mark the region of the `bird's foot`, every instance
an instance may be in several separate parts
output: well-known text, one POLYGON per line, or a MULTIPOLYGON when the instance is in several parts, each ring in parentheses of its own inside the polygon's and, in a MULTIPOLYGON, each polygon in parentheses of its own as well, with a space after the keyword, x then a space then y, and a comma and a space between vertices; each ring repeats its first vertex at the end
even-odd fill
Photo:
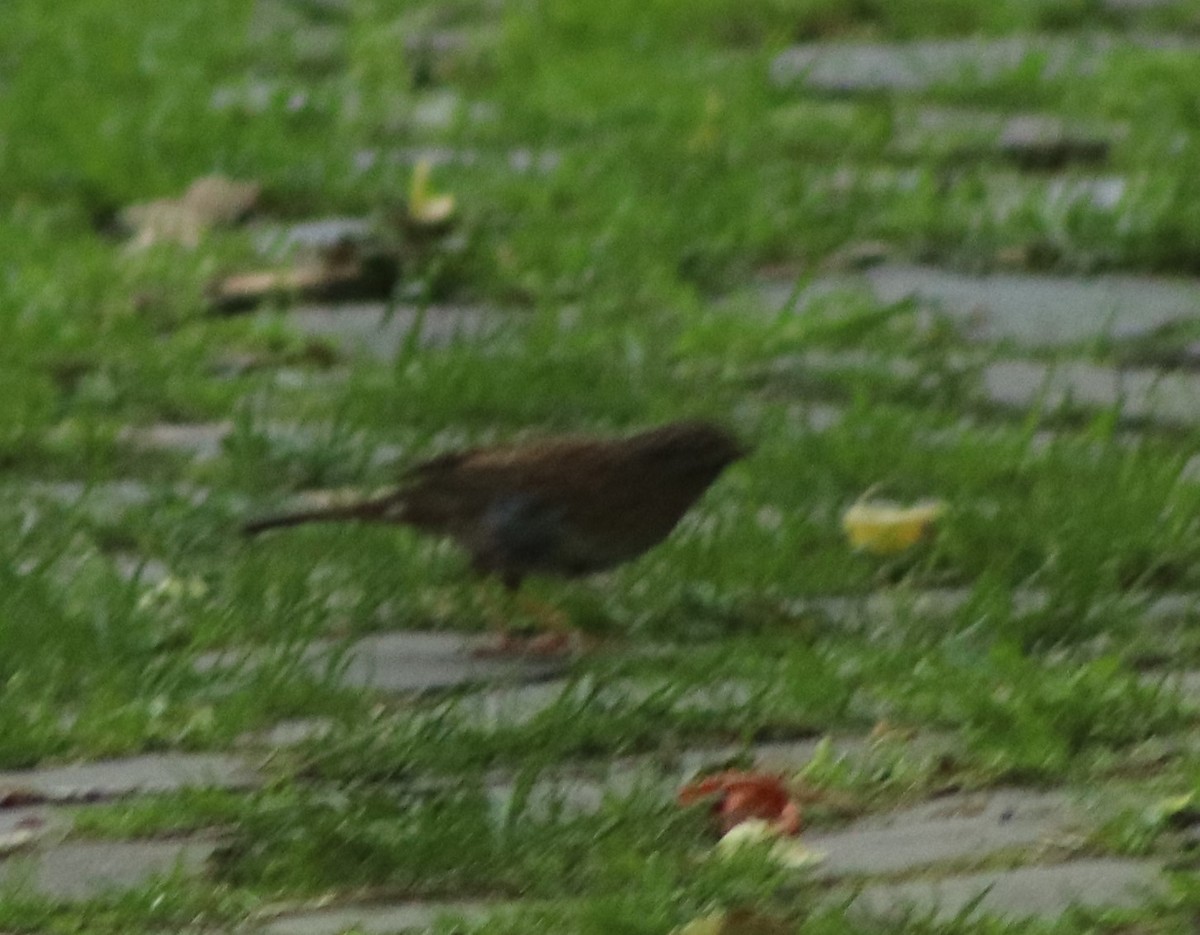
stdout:
POLYGON ((571 655, 584 647, 582 635, 570 631, 554 630, 553 631, 525 634, 508 631, 494 633, 475 644, 472 649, 472 656, 488 658, 519 656, 527 656, 549 658, 571 655))

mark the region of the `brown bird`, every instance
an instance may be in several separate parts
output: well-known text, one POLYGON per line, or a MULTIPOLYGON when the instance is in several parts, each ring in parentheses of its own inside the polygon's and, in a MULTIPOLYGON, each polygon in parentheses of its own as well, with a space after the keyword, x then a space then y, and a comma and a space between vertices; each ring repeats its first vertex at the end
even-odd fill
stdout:
POLYGON ((704 421, 681 421, 623 438, 599 439, 583 436, 558 436, 522 444, 475 448, 436 457, 407 471, 398 490, 372 500, 260 519, 244 525, 245 534, 311 522, 356 521, 400 524, 452 539, 471 556, 474 571, 497 575, 508 590, 515 591, 526 576, 533 574, 574 577, 604 570, 636 557, 662 541, 725 468, 748 453, 728 430, 704 421))

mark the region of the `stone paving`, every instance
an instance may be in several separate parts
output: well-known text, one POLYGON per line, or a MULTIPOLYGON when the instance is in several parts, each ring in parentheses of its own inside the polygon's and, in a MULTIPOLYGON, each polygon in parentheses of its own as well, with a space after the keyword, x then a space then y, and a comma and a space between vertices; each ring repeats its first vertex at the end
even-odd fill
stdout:
POLYGON ((398 904, 348 906, 284 915, 263 924, 261 931, 266 935, 337 935, 351 930, 368 935, 390 935, 394 933, 428 931, 440 920, 478 921, 505 908, 482 902, 464 902, 428 903, 414 902, 398 904))
POLYGON ((336 306, 302 306, 288 312, 286 318, 290 327, 300 334, 330 341, 341 351, 352 354, 366 354, 382 359, 391 359, 406 342, 414 340, 417 347, 445 346, 456 340, 481 339, 494 332, 503 320, 503 313, 480 308, 434 306, 422 312, 411 306, 388 307, 385 303, 362 303, 336 306), (413 327, 419 327, 419 333, 413 338, 413 327))
POLYGON ((930 157, 961 161, 992 157, 1005 160, 1023 168, 1054 168, 1074 164, 1103 164, 1109 156, 1114 141, 1125 134, 1121 127, 1098 130, 1093 126, 1068 122, 1054 115, 1036 113, 1006 114, 956 108, 923 106, 913 112, 899 114, 895 131, 889 143, 889 150, 899 156, 930 157))
MULTIPOLYGON (((810 301, 839 289, 862 289, 884 303, 912 300, 954 322, 968 338, 989 345, 1001 340, 1029 350, 1083 345, 1099 340, 1122 341, 1150 338, 1173 326, 1193 323, 1200 312, 1200 284, 1192 280, 1134 276, 1107 276, 1085 279, 1057 276, 1001 273, 974 276, 932 268, 884 264, 854 276, 842 275, 812 284, 797 294, 793 283, 765 283, 758 292, 767 307, 778 308, 791 298, 796 314, 804 314, 810 301)), ((1011 355, 985 364, 979 371, 978 403, 1023 411, 1037 405, 1050 413, 1064 408, 1088 411, 1111 409, 1125 422, 1193 426, 1200 420, 1200 374, 1185 370, 1164 371, 1150 366, 1119 366, 1074 359, 1050 362, 1011 355)), ((835 355, 807 354, 798 363, 822 368, 878 366, 872 359, 845 352, 835 355)), ((918 376, 913 363, 898 360, 886 365, 901 380, 918 376)))
MULTIPOLYGON (((967 339, 987 344, 1007 340, 1026 350, 1088 344, 1100 338, 1123 340, 1150 336, 1172 325, 1194 321, 1200 306, 1200 283, 1191 279, 1113 274, 1087 278, 1042 274, 1003 272, 974 275, 932 267, 883 262, 859 274, 830 276, 808 285, 790 306, 802 315, 810 300, 838 291, 862 291, 881 302, 890 304, 910 300, 953 321, 967 339)), ((768 307, 780 308, 796 291, 792 282, 764 283, 759 294, 768 307)))
POLYGON ((240 758, 220 753, 161 753, 134 757, 29 770, 0 772, 0 800, 15 798, 19 801, 31 799, 55 802, 73 802, 172 791, 184 788, 220 788, 229 789, 250 788, 258 785, 261 777, 240 758))
POLYGON ((28 888, 40 894, 67 901, 84 900, 109 892, 140 886, 153 879, 179 874, 196 875, 203 871, 216 846, 215 842, 191 839, 183 841, 74 842, 34 849, 7 857, 0 864, 0 884, 28 888))
POLYGON ((891 92, 915 92, 964 80, 983 86, 996 83, 1020 69, 1028 76, 1028 65, 1033 63, 1042 81, 1091 78, 1101 72, 1122 41, 1131 41, 1151 49, 1187 49, 1190 42, 1177 36, 1139 35, 1118 40, 1096 34, 1070 37, 1009 37, 989 40, 969 39, 922 40, 905 43, 822 43, 795 47, 780 53, 772 64, 771 77, 778 86, 836 93, 891 92))
POLYGON ((1057 915, 1067 905, 1101 906, 1112 908, 1137 906, 1149 895, 1165 895, 1166 886, 1157 863, 1143 860, 1085 859, 1057 865, 1028 867, 1005 871, 991 871, 895 884, 876 884, 863 888, 853 907, 869 915, 886 917, 911 912, 931 914, 934 920, 943 921, 954 918, 974 903, 973 915, 984 913, 1015 919, 1057 915))
MULTIPOLYGON (((1143 890, 1162 886, 1154 864, 1146 861, 1078 859, 1039 868, 963 872, 960 868, 1001 853, 1038 853, 1046 847, 1071 849, 1095 820, 1062 792, 1002 789, 944 797, 886 814, 866 816, 838 829, 806 833, 805 844, 823 857, 813 872, 816 878, 856 889, 860 880, 884 880, 943 865, 953 868, 934 879, 866 885, 855 904, 861 911, 885 914, 910 903, 948 916, 990 886, 981 908, 1002 913, 1050 913, 1073 903, 1126 904, 1143 890)), ((9 840, 11 849, 0 848, 0 875, 64 899, 78 899, 177 872, 200 873, 218 840, 202 836, 169 841, 109 842, 64 840, 71 826, 70 814, 52 803, 83 803, 191 787, 250 789, 262 779, 251 763, 270 736, 258 738, 246 754, 163 754, 0 774, 0 797, 12 802, 46 802, 0 811, 0 845, 9 840)), ((484 663, 470 655, 462 638, 440 634, 392 634, 360 643, 360 668, 347 670, 348 683, 380 691, 416 691, 478 682, 484 663)), ((680 782, 711 764, 724 762, 736 749, 699 749, 684 755, 666 775, 649 760, 616 761, 599 780, 578 775, 540 781, 531 796, 585 811, 595 810, 608 798, 654 789, 669 804, 680 782)), ((400 903, 297 911, 264 921, 264 932, 336 933, 355 923, 367 931, 422 931, 443 914, 474 916, 489 910, 483 903, 400 903)), ((799 771, 821 747, 820 739, 761 746, 754 755, 757 768, 787 773, 799 771)), ((560 698, 563 682, 516 689, 525 695, 523 717, 560 698)), ((850 737, 833 739, 833 756, 867 756, 872 742, 850 737)), ((483 707, 512 712, 514 689, 488 689, 480 695, 483 707)), ((498 776, 491 793, 496 814, 503 815, 514 792, 506 779, 498 776)), ((308 737, 314 725, 293 725, 287 728, 308 737)), ((912 740, 915 749, 938 740, 912 740)), ((1200 674, 1189 681, 1200 691, 1200 674)))
MULTIPOLYGON (((1068 792, 1010 788, 956 794, 806 832, 803 841, 823 858, 809 873, 841 900, 855 894, 852 911, 885 917, 912 909, 948 920, 970 905, 974 913, 1053 917, 1071 905, 1132 906, 1166 887, 1161 865, 1153 860, 1088 857, 1079 845, 1099 819, 1068 792)), ((837 273, 810 289, 856 288, 887 304, 908 299, 953 321, 969 340, 1014 348, 980 369, 978 403, 1025 410, 1034 405, 1116 409, 1125 420, 1195 425, 1200 417, 1200 375, 1117 367, 1080 358, 1055 365, 1022 353, 1152 337, 1172 326, 1194 322, 1200 312, 1200 283, 1191 279, 1120 275, 1085 278, 1007 272, 985 275, 886 261, 854 274, 837 273)), ((192 788, 248 790, 270 780, 261 755, 319 735, 331 726, 319 719, 289 722, 250 737, 229 753, 167 753, 0 773, 0 881, 70 901, 173 874, 203 874, 220 837, 213 833, 156 841, 79 840, 71 835, 74 811, 98 802, 192 788)), ((1105 69, 1118 43, 1103 36, 809 45, 785 51, 772 63, 771 78, 780 87, 846 96, 918 92, 968 76, 991 83, 1035 62, 1043 81, 1090 79, 1105 69)), ((345 685, 370 692, 407 695, 461 689, 460 713, 484 728, 522 723, 581 689, 569 679, 569 660, 479 658, 468 637, 441 633, 381 633, 358 639, 345 651, 340 676, 345 685)), ((896 151, 927 151, 930 136, 954 135, 946 151, 960 158, 994 154, 1026 168, 1105 163, 1122 129, 1068 125, 1051 114, 1008 114, 925 108, 891 142, 896 151)), ((482 307, 387 308, 382 302, 294 307, 282 317, 296 334, 331 343, 341 355, 390 358, 410 339, 418 348, 489 339, 510 313, 482 307)), ((364 932, 428 931, 442 916, 478 920, 506 906, 468 900, 299 907, 262 917, 258 930, 275 935, 334 935, 353 927, 364 932)), ((680 782, 738 750, 696 748, 667 771, 647 759, 613 763, 598 777, 580 769, 540 780, 533 797, 561 798, 580 811, 595 810, 606 797, 654 788, 667 803, 680 782)), ((262 0, 250 28, 264 44, 285 33, 292 57, 316 70, 335 66, 344 56, 344 30, 336 23, 313 24, 279 0, 262 0)), ((901 613, 950 614, 968 598, 965 591, 806 600, 797 606, 841 621, 860 615, 886 623, 901 613)), ((1009 207, 1043 194, 1065 211, 1080 203, 1116 209, 1129 189, 1121 177, 1065 175, 1022 188, 997 183, 1009 207)), ((110 520, 151 501, 154 492, 136 480, 89 487, 72 481, 37 485, 34 493, 110 520)), ((120 437, 134 447, 165 449, 199 461, 220 457, 232 423, 137 426, 120 437)), ((329 245, 365 231, 358 219, 319 219, 276 233, 266 250, 329 245)), ((409 47, 438 69, 480 52, 480 36, 430 31, 409 47)), ((497 116, 444 94, 423 98, 412 119, 424 129, 444 127, 466 114, 476 121, 497 116)), ((819 738, 755 747, 752 757, 759 768, 795 773, 813 759, 819 738)), ((364 152, 361 165, 423 158, 466 165, 488 156, 468 151, 406 148, 364 152)), ((727 682, 679 700, 698 709, 749 702, 750 687, 727 682)), ((276 91, 268 83, 217 90, 212 106, 252 110, 276 91)), ((1196 612, 1194 595, 1165 595, 1137 611, 1153 623, 1196 612)), ((503 155, 516 171, 554 171, 556 154, 528 150, 503 155)), ((234 646, 199 659, 201 672, 250 659, 255 651, 234 646)), ((510 777, 497 776, 488 793, 501 815, 514 797, 510 777)), ((867 756, 869 738, 831 738, 836 756, 867 756)), ((1191 41, 1169 36, 1137 36, 1145 47, 1189 51, 1191 41)), ((1175 681, 1187 702, 1200 702, 1200 673, 1184 672, 1175 681)), ((628 682, 604 687, 632 704, 651 689, 628 682)), ((840 413, 831 407, 804 414, 816 430, 835 423, 840 413)), ((783 302, 794 287, 785 281, 762 287, 767 304, 783 302)), ((1105 0, 1110 10, 1143 7, 1163 0, 1105 0)), ((325 665, 334 645, 312 645, 307 658, 325 665)), ((202 497, 204 492, 180 487, 177 496, 202 497)), ((136 557, 122 556, 126 569, 142 567, 136 557)), ((1035 603, 1044 596, 1030 592, 1017 600, 1035 603)))
POLYGON ((1164 373, 1146 368, 1124 369, 1082 362, 1050 364, 1023 360, 1007 360, 988 365, 982 372, 981 401, 1008 408, 1026 410, 1035 405, 1050 413, 1063 408, 1087 410, 1115 410, 1123 421, 1133 422, 1149 421, 1191 427, 1200 420, 1200 376, 1186 373, 1164 373))

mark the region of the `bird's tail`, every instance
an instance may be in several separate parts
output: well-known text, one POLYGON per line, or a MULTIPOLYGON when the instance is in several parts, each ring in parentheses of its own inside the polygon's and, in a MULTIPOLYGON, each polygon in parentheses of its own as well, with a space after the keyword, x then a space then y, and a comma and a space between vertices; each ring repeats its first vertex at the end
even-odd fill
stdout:
POLYGON ((268 530, 316 522, 361 521, 401 521, 402 505, 392 496, 343 505, 300 511, 261 518, 245 523, 240 531, 246 536, 253 536, 268 530))

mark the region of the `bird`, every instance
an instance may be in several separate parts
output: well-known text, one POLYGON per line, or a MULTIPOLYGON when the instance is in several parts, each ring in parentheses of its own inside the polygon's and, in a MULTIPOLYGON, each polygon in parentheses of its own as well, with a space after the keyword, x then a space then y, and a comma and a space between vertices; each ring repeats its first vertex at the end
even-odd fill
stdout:
POLYGON ((443 454, 415 465, 402 476, 398 487, 387 494, 346 504, 255 519, 242 526, 246 536, 301 524, 346 521, 400 525, 452 540, 469 555, 473 572, 498 578, 507 591, 515 594, 529 575, 576 578, 606 570, 638 557, 667 538, 683 516, 725 470, 750 452, 729 430, 708 420, 681 420, 619 438, 564 434, 521 443, 472 448, 443 454))

